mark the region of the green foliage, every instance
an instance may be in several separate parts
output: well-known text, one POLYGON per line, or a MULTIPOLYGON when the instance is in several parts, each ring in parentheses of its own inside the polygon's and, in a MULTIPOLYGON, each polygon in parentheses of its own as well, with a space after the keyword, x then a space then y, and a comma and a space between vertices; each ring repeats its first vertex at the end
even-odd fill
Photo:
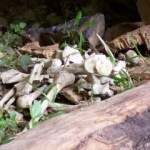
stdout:
POLYGON ((123 86, 124 89, 127 90, 135 87, 133 83, 130 78, 131 77, 127 77, 129 76, 123 71, 120 72, 120 77, 112 76, 112 77, 114 80, 116 84, 123 86))
MULTIPOLYGON (((83 52, 83 48, 85 41, 85 39, 81 31, 80 32, 77 28, 79 25, 82 17, 82 13, 83 12, 79 11, 76 16, 74 20, 74 25, 73 29, 71 33, 67 31, 67 30, 69 26, 65 21, 65 26, 67 33, 67 35, 63 38, 69 38, 69 41, 71 41, 71 45, 77 45, 77 49, 82 53, 83 52)), ((66 41, 61 45, 61 48, 63 48, 67 45, 68 45, 66 41)))
POLYGON ((26 26, 26 23, 22 22, 18 23, 20 24, 10 24, 11 29, 13 29, 15 33, 16 34, 21 35, 25 34, 25 31, 23 30, 26 26))
POLYGON ((20 66, 20 68, 21 66, 23 70, 27 72, 28 70, 28 65, 32 63, 30 56, 26 54, 27 55, 21 55, 18 61, 18 63, 20 66))
POLYGON ((137 53, 140 57, 143 57, 138 48, 135 40, 131 35, 130 39, 137 53))
POLYGON ((20 132, 20 129, 16 121, 16 113, 12 111, 1 110, 0 113, 0 144, 4 144, 9 142, 15 135, 16 133, 20 132))
MULTIPOLYGON (((48 116, 44 117, 44 113, 42 109, 42 102, 45 100, 49 101, 47 102, 52 102, 52 103, 54 102, 56 97, 58 93, 56 83, 53 83, 51 84, 45 88, 43 92, 41 90, 41 92, 44 97, 38 101, 37 101, 30 107, 30 111, 31 121, 27 124, 29 125, 27 125, 29 129, 30 129, 38 124, 39 124, 40 121, 38 120, 42 117, 45 121, 46 117, 48 119, 49 117, 49 119, 53 117, 57 116, 57 113, 56 115, 47 117, 48 116), (54 92, 52 94, 54 95, 50 98, 52 99, 48 99, 46 95, 52 88, 54 88, 54 92)), ((30 84, 32 85, 34 89, 39 90, 38 87, 34 86, 36 85, 30 84)))
POLYGON ((30 108, 30 115, 32 119, 36 119, 38 117, 42 116, 43 112, 42 114, 42 108, 41 101, 36 101, 30 108))
POLYGON ((60 111, 55 113, 54 113, 47 116, 44 116, 40 119, 43 121, 47 121, 45 120, 51 119, 55 117, 59 116, 65 113, 64 111, 60 111))
POLYGON ((4 33, 4 34, 0 39, 0 43, 2 43, 6 46, 9 46, 15 48, 19 46, 22 46, 23 41, 22 40, 21 35, 25 34, 24 28, 26 27, 26 23, 20 22, 22 23, 16 24, 10 24, 10 26, 12 30, 12 32, 8 31, 4 33))
POLYGON ((27 125, 29 129, 30 129, 35 126, 39 124, 37 117, 38 118, 39 118, 43 116, 42 105, 41 101, 37 101, 30 107, 30 111, 31 121, 27 124, 29 125, 27 125))
POLYGON ((28 70, 28 65, 32 63, 32 62, 29 55, 22 55, 17 51, 17 47, 22 46, 23 43, 22 40, 21 36, 24 34, 25 34, 24 28, 26 27, 26 23, 20 22, 22 23, 16 24, 10 24, 11 30, 12 30, 11 32, 9 31, 5 33, 4 34, 1 38, 0 36, 0 51, 3 55, 0 59, 0 67, 6 67, 15 69, 20 68, 27 72, 28 70))
POLYGON ((74 24, 75 26, 80 24, 80 23, 82 16, 82 12, 80 10, 77 14, 77 15, 75 19, 74 24))
POLYGON ((115 65, 116 63, 115 57, 114 56, 110 49, 100 36, 97 34, 98 39, 100 40, 104 47, 106 52, 107 52, 107 53, 112 64, 115 65))

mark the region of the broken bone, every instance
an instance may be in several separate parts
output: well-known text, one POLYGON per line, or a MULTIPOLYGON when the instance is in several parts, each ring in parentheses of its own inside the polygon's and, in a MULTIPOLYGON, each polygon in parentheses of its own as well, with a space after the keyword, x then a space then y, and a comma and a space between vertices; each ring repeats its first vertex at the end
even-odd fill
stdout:
POLYGON ((34 92, 27 95, 25 95, 18 97, 17 102, 17 107, 19 108, 26 109, 24 108, 29 108, 32 104, 34 100, 40 96, 43 92, 43 91, 46 87, 46 85, 43 85, 43 86, 39 88, 35 91, 34 92))
POLYGON ((29 74, 26 74, 13 69, 9 69, 11 70, 6 71, 1 74, 1 77, 3 84, 7 84, 14 83, 21 81, 27 78, 28 76, 29 78, 29 74))

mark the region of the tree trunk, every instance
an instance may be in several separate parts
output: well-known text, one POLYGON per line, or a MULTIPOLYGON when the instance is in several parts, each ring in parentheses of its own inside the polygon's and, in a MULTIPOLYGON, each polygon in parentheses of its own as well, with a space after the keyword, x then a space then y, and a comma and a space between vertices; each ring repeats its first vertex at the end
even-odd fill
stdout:
POLYGON ((150 87, 150 81, 149 83, 133 89, 127 91, 121 94, 115 96, 107 100, 91 106, 87 107, 82 110, 77 110, 72 112, 52 119, 42 123, 33 129, 24 134, 19 136, 13 141, 7 144, 0 147, 0 150, 63 150, 150 150, 150 87))

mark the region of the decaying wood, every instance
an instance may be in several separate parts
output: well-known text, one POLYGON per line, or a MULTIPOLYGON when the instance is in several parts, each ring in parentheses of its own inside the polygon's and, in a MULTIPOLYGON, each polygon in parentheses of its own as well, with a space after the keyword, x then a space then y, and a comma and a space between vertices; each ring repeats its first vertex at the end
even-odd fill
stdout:
POLYGON ((129 71, 130 74, 132 78, 143 80, 150 80, 150 66, 138 66, 140 67, 135 67, 130 70, 129 71))
POLYGON ((60 92, 61 94, 62 95, 66 98, 71 102, 74 104, 79 104, 79 102, 83 99, 81 95, 77 92, 76 88, 72 86, 73 87, 67 87, 60 91, 62 92, 60 92))
MULTIPOLYGON (((67 32, 73 33, 73 31, 80 31, 84 34, 83 35, 89 42, 92 46, 94 49, 99 42, 98 37, 97 39, 96 33, 100 34, 100 36, 103 36, 105 27, 105 22, 104 15, 101 13, 99 13, 93 16, 86 16, 82 18, 81 19, 79 23, 75 23, 77 22, 75 20, 71 20, 65 23, 66 24, 62 24, 55 26, 53 26, 49 28, 32 28, 28 30, 29 35, 28 33, 24 36, 26 40, 31 41, 39 41, 40 45, 46 44, 48 44, 44 42, 47 40, 46 35, 49 35, 48 40, 50 41, 49 37, 51 37, 55 41, 60 43, 62 38, 64 42, 64 36, 65 36, 67 32), (44 36, 45 34, 45 38, 44 36)), ((69 41, 68 42, 70 41, 71 37, 69 37, 69 41)))
POLYGON ((143 45, 143 44, 147 46, 148 50, 150 50, 150 25, 147 25, 132 31, 133 32, 129 32, 117 38, 112 41, 111 41, 109 46, 111 47, 113 52, 116 52, 120 50, 134 48, 133 43, 131 41, 131 37, 133 37, 137 45, 143 45))
POLYGON ((107 30, 105 33, 104 37, 105 41, 109 41, 113 40, 118 37, 126 33, 134 30, 145 25, 144 24, 143 22, 124 22, 116 25, 115 25, 108 29, 107 30))
POLYGON ((150 14, 150 8, 149 10, 150 6, 150 0, 138 0, 137 5, 139 13, 143 22, 147 25, 149 25, 150 23, 150 18, 148 14, 150 14))
POLYGON ((146 84, 141 86, 125 92, 109 99, 92 106, 90 106, 82 110, 78 110, 53 119, 47 121, 39 125, 33 129, 24 134, 19 136, 13 141, 7 144, 0 147, 1 150, 20 150, 20 148, 23 150, 86 150, 119 150, 123 149, 130 150, 150 150, 150 110, 149 112, 150 106, 149 100, 150 94, 150 83, 146 84))
POLYGON ((34 42, 30 43, 27 43, 26 45, 19 49, 20 51, 20 52, 32 54, 30 55, 35 56, 41 56, 48 59, 54 58, 53 57, 56 52, 57 49, 58 51, 59 44, 56 44, 48 46, 40 46, 38 42, 34 42))

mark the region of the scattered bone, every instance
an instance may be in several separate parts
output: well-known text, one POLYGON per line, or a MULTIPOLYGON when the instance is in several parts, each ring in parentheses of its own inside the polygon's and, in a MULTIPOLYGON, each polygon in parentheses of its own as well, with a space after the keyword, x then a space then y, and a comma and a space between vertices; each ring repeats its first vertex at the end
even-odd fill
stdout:
POLYGON ((110 97, 114 95, 114 93, 111 89, 110 91, 109 83, 106 83, 103 88, 101 92, 102 95, 106 97, 106 96, 110 97))
POLYGON ((103 76, 100 78, 101 83, 103 84, 110 83, 110 85, 115 85, 114 80, 109 77, 103 76))
POLYGON ((21 81, 27 78, 28 76, 29 78, 29 74, 22 73, 16 70, 12 69, 9 70, 4 72, 1 74, 2 83, 3 82, 5 84, 13 83, 21 81))
POLYGON ((96 66, 95 67, 98 73, 103 76, 109 76, 111 74, 113 67, 112 62, 111 64, 110 60, 106 59, 101 59, 98 61, 97 59, 96 64, 96 66))
POLYGON ((56 76, 54 78, 54 82, 57 83, 58 87, 58 91, 59 91, 63 88, 72 84, 75 82, 75 75, 71 73, 65 72, 61 72, 56 76))
POLYGON ((5 111, 6 110, 15 102, 15 97, 13 96, 6 104, 4 107, 5 111))
POLYGON ((99 76, 96 76, 92 74, 89 74, 86 78, 87 81, 93 84, 101 84, 101 81, 99 76))
POLYGON ((35 99, 39 97, 42 93, 46 86, 47 85, 43 85, 43 86, 39 88, 35 91, 34 92, 27 95, 25 95, 18 97, 17 102, 17 107, 20 108, 24 109, 25 108, 29 108, 31 106, 35 99))
POLYGON ((134 52, 136 51, 130 50, 128 51, 127 51, 126 55, 127 59, 131 64, 131 65, 135 66, 144 65, 145 64, 144 59, 140 56, 136 54, 138 53, 134 52))
POLYGON ((7 102, 15 93, 15 91, 13 87, 12 89, 8 91, 0 101, 0 108, 2 108, 5 102, 7 102))
POLYGON ((122 70, 126 68, 126 64, 125 61, 118 61, 116 65, 113 69, 114 73, 114 75, 118 75, 120 72, 122 70))
POLYGON ((24 81, 19 82, 16 84, 14 86, 16 92, 16 96, 19 96, 20 92, 24 89, 25 86, 27 81, 26 80, 22 80, 24 81))
POLYGON ((90 73, 95 73, 97 70, 97 74, 98 73, 101 75, 106 75, 106 76, 110 75, 111 72, 113 67, 112 64, 105 55, 101 54, 96 54, 98 55, 94 55, 90 56, 85 60, 84 65, 85 70, 90 73))
POLYGON ((78 80, 76 84, 77 88, 78 88, 78 92, 82 92, 86 90, 84 89, 88 90, 91 90, 92 86, 92 84, 87 82, 85 79, 82 78, 78 80))
POLYGON ((56 74, 60 72, 63 68, 61 67, 62 63, 60 59, 53 59, 52 62, 51 66, 47 69, 47 73, 50 77, 54 77, 55 75, 56 74))
POLYGON ((103 88, 103 85, 98 84, 94 84, 92 90, 94 95, 100 95, 103 88))
POLYGON ((53 86, 46 96, 46 97, 49 101, 49 103, 53 102, 53 98, 60 92, 60 90, 67 86, 68 86, 74 83, 75 82, 75 78, 74 74, 66 72, 60 72, 56 77, 55 75, 54 82, 55 83, 57 84, 53 86))
POLYGON ((69 62, 79 64, 83 64, 84 60, 82 56, 79 51, 79 50, 76 49, 68 46, 66 46, 62 54, 63 59, 65 63, 65 66, 67 66, 71 63, 69 62))
POLYGON ((42 70, 44 66, 44 63, 39 63, 41 64, 36 64, 34 67, 32 72, 31 73, 30 77, 25 86, 23 90, 21 91, 20 91, 19 95, 25 95, 29 94, 32 90, 33 89, 33 85, 32 85, 34 81, 40 81, 44 78, 41 77, 42 70))

